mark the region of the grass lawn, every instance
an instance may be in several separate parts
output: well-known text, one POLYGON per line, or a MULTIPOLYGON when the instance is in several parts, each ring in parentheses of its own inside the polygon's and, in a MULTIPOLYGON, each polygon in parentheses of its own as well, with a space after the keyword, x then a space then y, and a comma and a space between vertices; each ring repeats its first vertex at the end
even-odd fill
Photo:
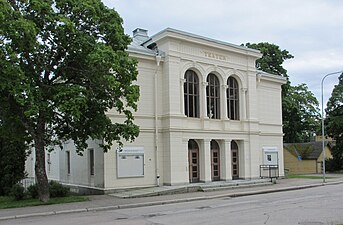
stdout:
POLYGON ((21 200, 14 200, 14 198, 6 196, 0 196, 0 209, 11 208, 15 208, 33 206, 45 205, 66 203, 75 202, 89 201, 88 197, 84 196, 75 196, 71 195, 71 196, 55 198, 51 198, 47 203, 44 203, 38 200, 39 199, 34 199, 30 198, 21 200))
MULTIPOLYGON (((287 178, 292 178, 290 179, 294 178, 309 179, 323 179, 323 177, 322 176, 310 175, 288 175, 287 178)), ((327 179, 332 179, 336 177, 326 177, 328 176, 324 177, 327 179)))

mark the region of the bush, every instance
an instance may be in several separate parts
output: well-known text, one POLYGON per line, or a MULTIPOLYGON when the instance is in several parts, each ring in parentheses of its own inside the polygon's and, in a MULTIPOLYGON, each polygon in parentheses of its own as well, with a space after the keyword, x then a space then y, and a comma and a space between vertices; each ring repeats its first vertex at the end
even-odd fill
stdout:
POLYGON ((30 198, 34 198, 34 199, 38 198, 38 189, 37 184, 32 184, 34 185, 29 186, 27 189, 28 194, 32 197, 30 198))
POLYGON ((49 184, 50 197, 64 197, 68 195, 69 193, 69 188, 65 187, 61 184, 55 181, 50 181, 49 184))
POLYGON ((325 161, 325 167, 326 171, 334 172, 339 171, 342 169, 342 164, 341 160, 339 160, 332 158, 334 159, 329 159, 325 161))
POLYGON ((11 188, 17 183, 21 180, 25 178, 25 163, 26 157, 25 148, 25 144, 17 141, 8 139, 1 136, 1 124, 0 127, 0 184, 0 196, 5 195, 11 195, 11 188))
POLYGON ((24 187, 20 184, 16 184, 12 186, 10 195, 14 197, 16 201, 17 200, 21 200, 23 199, 25 195, 25 191, 24 187))

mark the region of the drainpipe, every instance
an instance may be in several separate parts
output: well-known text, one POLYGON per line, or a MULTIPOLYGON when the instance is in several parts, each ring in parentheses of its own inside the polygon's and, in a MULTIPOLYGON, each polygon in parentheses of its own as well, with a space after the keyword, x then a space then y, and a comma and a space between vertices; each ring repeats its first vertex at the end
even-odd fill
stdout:
POLYGON ((157 65, 154 76, 154 116, 155 134, 155 167, 156 181, 156 185, 159 186, 160 186, 160 179, 159 168, 158 170, 159 165, 158 160, 159 160, 158 149, 158 110, 157 105, 158 97, 157 99, 158 93, 157 80, 157 76, 161 59, 161 57, 157 52, 156 59, 156 65, 157 65))

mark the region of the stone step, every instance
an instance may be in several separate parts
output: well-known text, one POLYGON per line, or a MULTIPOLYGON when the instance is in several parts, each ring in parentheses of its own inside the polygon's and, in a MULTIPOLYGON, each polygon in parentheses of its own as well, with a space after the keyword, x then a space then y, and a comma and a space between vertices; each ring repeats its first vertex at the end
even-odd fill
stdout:
POLYGON ((216 186, 206 187, 202 186, 201 189, 204 192, 214 191, 227 190, 232 189, 245 188, 261 186, 266 186, 271 185, 273 184, 269 181, 270 182, 258 183, 244 184, 234 185, 220 186, 216 186))
POLYGON ((207 183, 195 183, 187 185, 179 186, 166 186, 146 188, 133 190, 124 191, 116 193, 110 194, 109 195, 120 198, 129 198, 146 197, 163 195, 167 195, 183 193, 201 191, 205 192, 208 191, 223 190, 228 189, 239 188, 268 185, 272 184, 270 179, 259 179, 257 180, 243 180, 227 181, 229 182, 222 181, 207 183))

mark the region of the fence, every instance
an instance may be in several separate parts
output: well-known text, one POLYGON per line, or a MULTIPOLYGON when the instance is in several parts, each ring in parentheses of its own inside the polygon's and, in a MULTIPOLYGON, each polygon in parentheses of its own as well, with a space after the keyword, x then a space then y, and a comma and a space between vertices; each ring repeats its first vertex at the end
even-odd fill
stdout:
POLYGON ((272 180, 274 177, 275 179, 279 177, 279 169, 278 165, 260 165, 260 177, 263 178, 270 178, 272 182, 272 180))

